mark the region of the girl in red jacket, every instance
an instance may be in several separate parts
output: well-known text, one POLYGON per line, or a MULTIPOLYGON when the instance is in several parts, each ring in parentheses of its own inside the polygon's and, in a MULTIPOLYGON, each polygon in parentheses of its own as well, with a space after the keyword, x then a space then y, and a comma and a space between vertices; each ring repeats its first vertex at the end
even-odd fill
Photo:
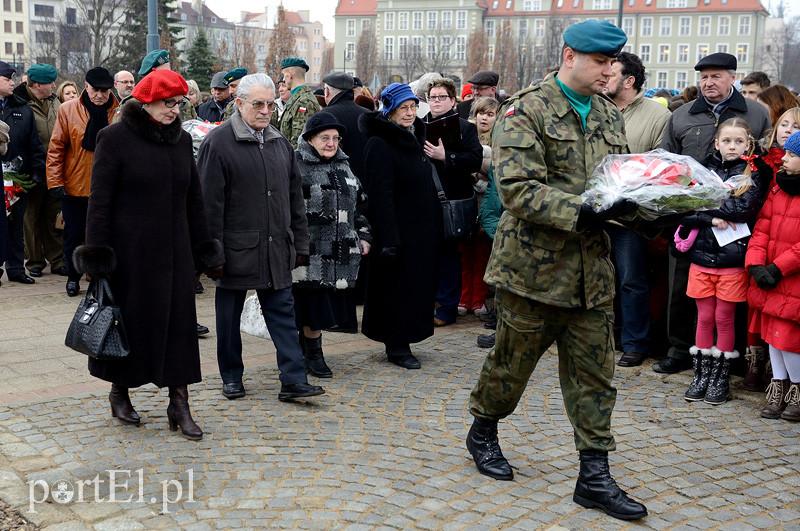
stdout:
POLYGON ((795 107, 784 112, 775 123, 767 144, 768 150, 763 158, 772 168, 776 174, 782 167, 782 159, 784 155, 784 146, 786 141, 790 135, 800 130, 800 107, 795 107))
POLYGON ((761 412, 761 417, 794 421, 800 420, 800 133, 795 131, 785 142, 782 170, 778 173, 760 213, 746 255, 745 264, 752 278, 748 291, 748 302, 754 310, 749 331, 759 333, 769 347, 773 378, 766 392, 766 405, 761 412))

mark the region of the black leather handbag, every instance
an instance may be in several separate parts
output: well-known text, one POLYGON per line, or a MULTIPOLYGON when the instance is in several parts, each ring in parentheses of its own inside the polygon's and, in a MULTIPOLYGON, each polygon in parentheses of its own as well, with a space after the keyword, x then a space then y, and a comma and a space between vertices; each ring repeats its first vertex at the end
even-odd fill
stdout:
POLYGON ((443 220, 443 238, 447 241, 461 241, 469 239, 473 233, 477 222, 478 210, 477 199, 474 191, 470 198, 458 200, 448 200, 444 191, 435 165, 431 162, 432 176, 437 192, 437 196, 441 204, 443 220))
POLYGON ((115 306, 108 281, 104 278, 98 278, 92 280, 69 326, 65 340, 65 346, 99 360, 115 360, 127 357, 130 351, 126 333, 122 319, 120 308, 115 306))

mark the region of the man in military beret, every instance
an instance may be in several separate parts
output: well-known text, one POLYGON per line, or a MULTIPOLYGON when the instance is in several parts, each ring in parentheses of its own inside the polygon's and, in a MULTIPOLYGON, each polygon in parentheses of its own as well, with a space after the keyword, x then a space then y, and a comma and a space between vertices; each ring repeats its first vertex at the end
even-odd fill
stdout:
MULTIPOLYGON (((729 53, 712 53, 698 61, 694 69, 700 73, 698 98, 681 106, 671 115, 661 147, 670 152, 690 156, 702 163, 714 150, 714 137, 717 125, 730 118, 741 117, 749 124, 755 139, 760 139, 770 127, 769 113, 762 105, 743 96, 734 87, 737 65, 737 58, 729 53)), ((670 346, 666 358, 652 365, 655 371, 661 373, 675 373, 691 367, 689 349, 694 343, 696 304, 686 296, 689 262, 681 253, 668 253, 669 267, 669 279, 667 313, 667 333, 670 346)))
POLYGON ((138 74, 141 78, 153 70, 162 69, 171 69, 169 53, 168 50, 158 49, 150 52, 144 57, 141 63, 138 74))
POLYGON ((279 122, 279 130, 289 141, 296 150, 299 138, 303 131, 308 118, 322 109, 312 91, 306 84, 305 77, 310 66, 300 57, 288 57, 281 62, 281 73, 284 82, 291 92, 291 96, 287 102, 279 122))
POLYGON ((580 455, 580 470, 573 500, 583 506, 599 508, 614 517, 631 521, 646 516, 646 507, 628 497, 614 482, 608 468, 608 451, 616 449, 610 423, 617 392, 612 383, 614 371, 613 328, 614 275, 604 222, 629 212, 636 206, 623 199, 599 214, 580 199, 592 171, 606 155, 627 152, 623 118, 612 103, 599 96, 609 81, 615 56, 626 43, 625 33, 608 22, 588 21, 573 25, 565 31, 561 67, 539 83, 514 95, 500 109, 493 136, 493 160, 499 193, 505 209, 499 222, 485 279, 497 288, 497 324, 496 346, 487 357, 468 406, 475 420, 467 436, 467 447, 481 473, 500 480, 513 480, 513 471, 501 451, 497 435, 497 421, 513 413, 542 354, 555 342, 558 348, 560 381, 565 408, 574 429, 574 440, 580 455))
POLYGON ((238 67, 231 70, 225 74, 225 79, 228 83, 230 101, 227 105, 223 114, 223 121, 227 120, 232 115, 236 108, 235 104, 236 90, 240 81, 247 73, 247 69, 240 67, 238 67))
POLYGON ((211 83, 211 98, 205 103, 200 106, 197 112, 199 119, 214 123, 224 121, 224 116, 226 107, 232 100, 230 93, 229 83, 225 78, 227 72, 218 72, 213 75, 211 83))
POLYGON ((457 106, 457 111, 460 117, 466 120, 469 120, 472 105, 477 98, 482 97, 489 97, 496 98, 497 87, 499 82, 499 76, 496 72, 490 71, 479 71, 472 76, 467 82, 472 84, 473 99, 460 102, 457 106))
MULTIPOLYGON (((61 210, 61 201, 47 193, 46 182, 38 183, 28 194, 28 201, 24 222, 26 266, 31 277, 41 277, 45 267, 49 262, 51 273, 62 275, 66 274, 63 262, 63 246, 62 231, 56 228, 56 219, 61 210)), ((32 64, 28 71, 28 81, 17 86, 14 90, 15 95, 26 102, 32 110, 37 133, 46 154, 57 117, 60 101, 54 93, 56 80, 58 75, 57 70, 50 64, 32 64)))

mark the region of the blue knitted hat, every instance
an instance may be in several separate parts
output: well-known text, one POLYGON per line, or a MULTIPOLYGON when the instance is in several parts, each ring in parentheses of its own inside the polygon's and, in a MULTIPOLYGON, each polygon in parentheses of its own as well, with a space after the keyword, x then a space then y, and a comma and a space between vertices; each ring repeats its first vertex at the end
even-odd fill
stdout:
POLYGON ((799 131, 792 134, 786 141, 784 145, 784 150, 789 151, 798 156, 800 156, 800 131, 799 131))
POLYGON ((395 82, 386 87, 381 94, 381 100, 383 104, 382 115, 387 116, 401 105, 403 102, 412 100, 419 104, 419 100, 415 95, 409 86, 409 85, 395 82))

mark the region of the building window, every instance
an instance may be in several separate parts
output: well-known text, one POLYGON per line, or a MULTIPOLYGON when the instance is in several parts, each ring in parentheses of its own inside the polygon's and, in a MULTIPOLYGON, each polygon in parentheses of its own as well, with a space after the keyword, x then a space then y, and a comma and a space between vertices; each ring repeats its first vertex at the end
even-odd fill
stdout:
POLYGON ((612 2, 611 0, 593 0, 591 9, 596 10, 609 10, 613 7, 611 6, 612 2))
POLYGON ((4 33, 8 34, 12 33, 12 22, 8 20, 7 20, 3 22, 3 29, 4 33))
POLYGON ((24 33, 23 26, 23 22, 17 21, 15 25, 16 27, 16 33, 20 34, 24 33))
POLYGON ((523 11, 542 11, 542 0, 524 0, 523 5, 523 11))
POLYGON ((653 31, 653 19, 650 17, 645 17, 641 19, 641 37, 647 37, 652 36, 653 31))
POLYGON ((669 8, 687 8, 688 6, 688 0, 667 0, 666 7, 669 8))
POLYGON ((463 30, 467 28, 467 12, 462 10, 456 12, 456 30, 463 30))
POLYGON ((657 73, 657 87, 660 88, 664 88, 668 86, 668 73, 662 71, 657 73))
POLYGON ((450 52, 451 44, 452 40, 450 36, 442 36, 441 39, 441 52, 443 61, 449 61, 451 57, 450 52))
POLYGON ((720 43, 716 45, 716 52, 724 53, 728 53, 729 48, 727 43, 720 43))
POLYGON ((494 20, 486 20, 485 23, 485 29, 486 33, 489 38, 495 38, 495 31, 496 25, 494 20))
POLYGON ((534 19, 534 36, 538 38, 544 37, 545 33, 545 19, 534 19))
POLYGON ((394 61, 394 37, 384 37, 384 52, 383 57, 385 61, 394 61))
POLYGON ((698 61, 709 54, 709 45, 707 44, 698 44, 697 47, 697 56, 696 60, 698 61))
POLYGON ((20 56, 23 56, 25 52, 25 48, 24 43, 16 43, 16 54, 20 56))
POLYGON ((462 61, 462 62, 466 60, 466 36, 458 36, 456 39, 456 49, 455 60, 458 61, 462 61))
POLYGON ((677 71, 676 74, 676 79, 675 88, 680 90, 685 89, 688 85, 687 72, 683 71, 677 71))
POLYGON ((408 37, 403 36, 398 37, 398 41, 399 59, 402 61, 408 59, 408 37))
POLYGON ((421 57, 422 53, 422 37, 418 36, 411 37, 411 46, 410 53, 412 58, 417 58, 421 57))
POLYGON ((356 28, 356 21, 353 19, 348 19, 346 23, 346 36, 349 37, 353 37, 355 36, 356 28))
POLYGON ((349 43, 346 43, 346 50, 345 57, 347 61, 349 61, 353 60, 355 52, 355 43, 351 42, 347 42, 349 43))
POLYGON ((660 26, 659 35, 663 37, 667 37, 671 36, 671 27, 672 17, 660 17, 660 26))
POLYGON ((726 16, 721 16, 718 20, 718 35, 723 36, 728 36, 730 33, 730 17, 726 16))
POLYGON ((528 29, 528 19, 520 19, 518 25, 519 23, 518 30, 518 36, 521 41, 527 39, 528 29))
POLYGON ((487 48, 487 57, 489 62, 493 62, 495 59, 495 46, 494 44, 490 44, 487 48))
POLYGON ((677 62, 680 63, 684 63, 684 64, 689 62, 689 44, 679 44, 677 50, 678 48, 678 55, 677 62))
POLYGON ((670 44, 660 44, 659 46, 659 50, 658 63, 668 63, 670 54, 670 44))
POLYGON ((409 12, 400 12, 398 15, 398 29, 404 31, 409 29, 409 18, 408 20, 409 12))
POLYGON ((46 44, 55 44, 55 33, 52 31, 36 31, 35 36, 36 42, 46 44))
MULTIPOLYGON (((11 0, 3 0, 3 10, 6 11, 11 11, 11 0)), ((11 52, 6 52, 9 53, 13 53, 11 52)))
POLYGON ((34 4, 34 15, 37 17, 54 18, 54 6, 34 4))
MULTIPOLYGON (((23 4, 22 0, 15 0, 15 10, 17 13, 21 13, 23 10, 23 4)), ((20 48, 18 44, 18 49, 20 48)))
POLYGON ((361 22, 361 30, 362 32, 370 28, 371 26, 371 21, 368 19, 362 19, 361 22))
POLYGON ((737 44, 737 50, 736 54, 738 63, 741 64, 745 64, 749 62, 749 44, 737 44))
POLYGON ((413 26, 411 27, 415 30, 423 30, 423 12, 417 11, 412 13, 413 26))
POLYGON ((427 39, 427 45, 426 54, 429 59, 434 59, 436 52, 436 37, 429 36, 427 39))
POLYGON ((438 12, 434 11, 429 11, 427 14, 427 30, 433 30, 437 29, 438 12))
POLYGON ((699 36, 709 36, 711 32, 711 18, 707 16, 703 16, 699 18, 699 36))
POLYGON ((13 53, 13 43, 9 42, 6 42, 5 45, 5 53, 8 55, 12 55, 13 53))
POLYGON ((692 21, 691 17, 679 17, 679 36, 687 36, 691 35, 692 21))
POLYGON ((624 17, 622 23, 622 29, 627 36, 632 36, 634 29, 633 19, 629 17, 624 17))
POLYGON ((441 25, 442 29, 448 29, 446 30, 452 29, 452 11, 442 11, 441 16, 441 25))
POLYGON ((650 63, 651 53, 651 46, 648 44, 641 44, 640 49, 639 57, 643 63, 650 63))
POLYGON ((395 13, 391 12, 386 12, 388 13, 384 13, 384 29, 388 31, 394 31, 395 13))
POLYGON ((738 36, 749 36, 751 31, 751 16, 747 15, 741 15, 739 17, 739 21, 738 36))

